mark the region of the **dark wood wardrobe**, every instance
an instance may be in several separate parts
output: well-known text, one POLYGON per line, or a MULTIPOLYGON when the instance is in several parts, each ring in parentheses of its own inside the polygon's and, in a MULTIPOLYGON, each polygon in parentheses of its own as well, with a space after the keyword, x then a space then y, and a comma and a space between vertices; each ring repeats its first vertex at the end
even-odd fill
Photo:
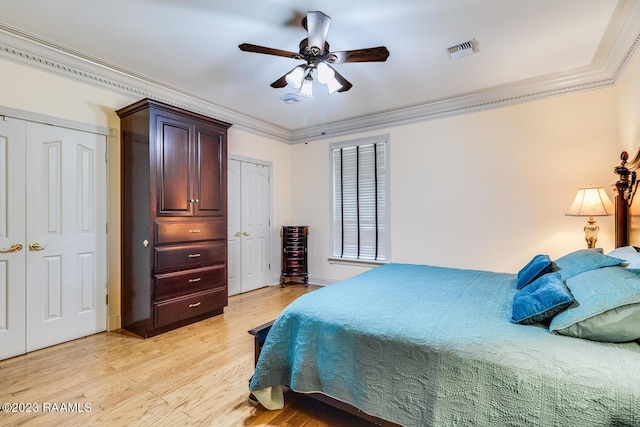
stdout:
POLYGON ((116 111, 121 120, 121 217, 122 225, 121 261, 122 265, 121 305, 122 327, 143 337, 149 337, 223 312, 228 300, 227 283, 227 131, 229 124, 155 101, 145 99, 116 111))

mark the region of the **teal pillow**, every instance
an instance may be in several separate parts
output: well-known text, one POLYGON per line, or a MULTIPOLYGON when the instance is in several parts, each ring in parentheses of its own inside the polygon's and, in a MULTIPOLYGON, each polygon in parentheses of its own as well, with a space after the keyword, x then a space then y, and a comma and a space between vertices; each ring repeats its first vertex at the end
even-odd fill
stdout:
POLYGON ((599 268, 619 265, 625 262, 621 259, 611 257, 603 254, 602 249, 583 249, 568 254, 554 261, 553 266, 553 271, 558 271, 563 281, 581 273, 599 268))
POLYGON ((517 274, 517 289, 521 289, 541 276, 551 271, 552 265, 551 261, 548 255, 538 254, 531 259, 517 274))
POLYGON ((625 342, 640 339, 640 277, 624 268, 620 267, 613 267, 593 270, 577 275, 567 280, 567 285, 578 303, 564 312, 557 315, 550 324, 550 329, 553 333, 605 342, 625 342))
POLYGON ((554 316, 564 310, 574 302, 574 298, 563 281, 558 273, 549 273, 540 277, 517 292, 514 298, 512 308, 512 318, 509 320, 513 323, 526 324, 537 323, 554 316))

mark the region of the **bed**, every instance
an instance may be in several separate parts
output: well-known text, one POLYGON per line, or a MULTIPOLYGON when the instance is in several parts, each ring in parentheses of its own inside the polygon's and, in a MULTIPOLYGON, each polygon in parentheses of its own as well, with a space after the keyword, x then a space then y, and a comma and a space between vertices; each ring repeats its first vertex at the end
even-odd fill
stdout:
MULTIPOLYGON (((610 255, 598 250, 579 250, 554 260, 539 253, 516 274, 405 264, 388 264, 305 295, 290 304, 268 328, 249 387, 262 405, 270 409, 282 408, 284 386, 296 392, 312 394, 371 418, 380 424, 411 426, 640 426, 640 296, 640 274, 629 266, 634 262, 634 248, 624 244, 610 255)), ((629 172, 625 186, 634 187, 633 175, 629 172)), ((626 204, 630 193, 619 192, 626 204)))

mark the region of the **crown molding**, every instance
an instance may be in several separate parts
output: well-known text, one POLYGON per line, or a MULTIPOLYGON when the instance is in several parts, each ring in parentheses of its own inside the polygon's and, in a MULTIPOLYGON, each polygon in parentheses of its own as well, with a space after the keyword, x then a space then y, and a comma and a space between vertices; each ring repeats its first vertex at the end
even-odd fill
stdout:
POLYGON ((49 72, 126 95, 133 99, 150 98, 177 107, 208 116, 258 134, 265 135, 281 141, 290 142, 291 134, 288 130, 212 103, 208 101, 142 75, 119 68, 112 64, 68 49, 1 23, 0 24, 0 57, 49 72))
POLYGON ((605 33, 590 65, 565 72, 515 82, 457 96, 437 100, 414 106, 353 119, 293 130, 291 139, 292 143, 304 143, 325 138, 342 136, 354 133, 405 125, 437 118, 485 110, 493 108, 601 88, 614 86, 640 48, 640 2, 633 0, 620 0, 605 33))
POLYGON ((432 119, 477 111, 600 88, 614 86, 640 48, 640 2, 633 0, 621 0, 596 53, 590 65, 567 72, 524 80, 479 91, 461 94, 456 97, 435 100, 419 105, 326 124, 319 126, 289 130, 223 107, 150 78, 121 68, 101 60, 63 47, 0 23, 0 57, 129 96, 134 99, 149 98, 233 124, 237 128, 289 143, 300 143, 374 130, 405 125, 432 119))

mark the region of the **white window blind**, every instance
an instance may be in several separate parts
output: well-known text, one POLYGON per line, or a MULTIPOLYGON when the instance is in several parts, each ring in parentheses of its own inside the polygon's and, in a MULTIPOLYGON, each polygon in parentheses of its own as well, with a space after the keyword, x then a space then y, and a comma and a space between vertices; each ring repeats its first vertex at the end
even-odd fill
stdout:
POLYGON ((388 240, 389 229, 387 195, 388 197, 388 144, 386 136, 332 145, 333 183, 333 258, 349 260, 376 261, 383 262, 388 260, 388 240))

